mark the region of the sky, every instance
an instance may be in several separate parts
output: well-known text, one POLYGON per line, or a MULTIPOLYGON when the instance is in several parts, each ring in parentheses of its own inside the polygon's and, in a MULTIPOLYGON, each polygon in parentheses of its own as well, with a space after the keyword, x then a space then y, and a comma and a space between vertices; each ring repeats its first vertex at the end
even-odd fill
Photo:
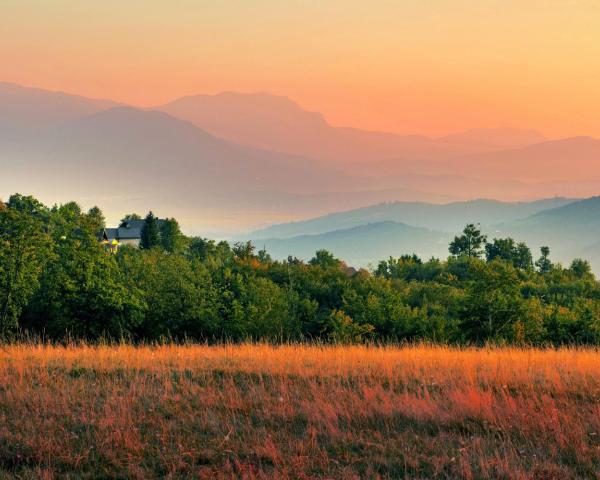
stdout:
POLYGON ((149 107, 184 95, 225 91, 253 92, 262 91, 291 97, 307 109, 322 112, 331 124, 402 133, 441 135, 470 128, 505 126, 537 129, 551 137, 579 135, 600 136, 600 2, 595 0, 340 0, 0 0, 0 80, 149 107))

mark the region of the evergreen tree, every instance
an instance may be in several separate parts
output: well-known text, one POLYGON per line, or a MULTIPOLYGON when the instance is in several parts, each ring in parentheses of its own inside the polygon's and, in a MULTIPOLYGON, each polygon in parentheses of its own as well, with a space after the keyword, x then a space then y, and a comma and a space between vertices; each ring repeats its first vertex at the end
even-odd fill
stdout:
POLYGON ((157 220, 152 211, 150 211, 147 215, 144 221, 144 225, 141 232, 140 248, 145 249, 150 249, 154 247, 159 245, 160 239, 158 224, 157 220))
POLYGON ((485 242, 487 237, 480 232, 482 231, 473 224, 467 224, 464 229, 462 235, 456 236, 449 246, 449 252, 456 257, 465 256, 471 258, 477 258, 481 256, 482 252, 482 246, 485 242))
POLYGON ((549 258, 550 250, 548 246, 542 246, 540 250, 541 252, 541 256, 535 263, 538 269, 541 274, 546 274, 550 272, 553 266, 553 265, 549 258))
POLYGON ((517 243, 511 238, 506 238, 504 239, 494 239, 492 243, 487 243, 485 246, 486 259, 489 263, 495 259, 501 259, 513 264, 514 267, 526 270, 532 269, 532 257, 530 249, 523 243, 517 243))

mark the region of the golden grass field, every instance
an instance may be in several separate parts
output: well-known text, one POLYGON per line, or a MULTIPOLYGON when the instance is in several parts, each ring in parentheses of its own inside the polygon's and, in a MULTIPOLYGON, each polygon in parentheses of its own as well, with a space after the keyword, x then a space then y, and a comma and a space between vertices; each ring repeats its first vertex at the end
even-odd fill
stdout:
POLYGON ((301 478, 473 478, 539 479, 600 478, 600 353, 595 350, 473 349, 421 346, 403 347, 338 347, 246 345, 206 346, 91 346, 9 345, 0 348, 0 478, 301 478))

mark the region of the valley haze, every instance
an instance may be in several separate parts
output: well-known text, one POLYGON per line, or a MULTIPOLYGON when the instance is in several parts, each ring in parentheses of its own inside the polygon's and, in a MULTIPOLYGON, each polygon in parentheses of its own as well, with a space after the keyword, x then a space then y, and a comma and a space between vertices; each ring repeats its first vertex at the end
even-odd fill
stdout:
POLYGON ((116 224, 125 212, 149 210, 178 218, 186 232, 219 238, 250 239, 269 248, 278 259, 293 253, 306 260, 317 248, 328 248, 356 266, 369 266, 381 258, 406 252, 445 257, 445 242, 468 222, 480 223, 488 235, 511 235, 530 241, 534 247, 549 242, 563 262, 585 253, 597 265, 593 234, 597 221, 595 200, 572 203, 575 198, 589 198, 600 190, 600 176, 591 175, 600 161, 600 141, 589 137, 549 139, 535 129, 479 128, 443 136, 403 135, 332 126, 321 113, 308 111, 286 97, 260 93, 245 94, 232 92, 184 97, 146 110, 108 101, 0 82, 0 166, 3 172, 0 193, 4 198, 16 191, 32 194, 51 204, 77 198, 84 206, 101 205, 110 224, 116 224), (591 211, 587 224, 573 225, 581 235, 573 242, 570 235, 548 235, 553 216, 570 202, 572 211, 591 211))

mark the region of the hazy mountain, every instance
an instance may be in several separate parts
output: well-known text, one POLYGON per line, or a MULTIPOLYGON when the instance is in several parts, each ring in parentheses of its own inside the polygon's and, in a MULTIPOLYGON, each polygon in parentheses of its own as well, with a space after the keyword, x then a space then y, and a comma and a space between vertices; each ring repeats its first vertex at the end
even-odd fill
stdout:
POLYGON ((479 148, 486 148, 498 150, 512 148, 523 147, 547 141, 546 137, 538 131, 531 129, 519 129, 502 127, 500 128, 478 128, 445 136, 438 138, 439 141, 458 146, 467 149, 473 146, 479 146, 479 148))
POLYGON ((16 84, 0 82, 0 135, 19 129, 36 129, 42 127, 54 126, 104 110, 116 107, 117 103, 107 100, 90 99, 85 97, 67 94, 62 92, 55 92, 34 88, 23 87, 16 84))
POLYGON ((226 92, 215 95, 200 95, 184 97, 155 108, 179 118, 190 121, 217 136, 250 146, 340 162, 370 162, 399 157, 406 160, 425 159, 439 160, 465 154, 526 145, 546 139, 540 134, 531 130, 523 131, 512 129, 480 129, 436 139, 415 135, 400 135, 349 128, 332 127, 320 113, 306 111, 290 99, 265 93, 246 94, 226 92))
POLYGON ((375 222, 390 221, 405 223, 414 226, 449 232, 458 232, 468 223, 480 223, 484 225, 491 225, 527 217, 543 210, 568 204, 574 200, 564 198, 553 198, 530 202, 510 203, 482 199, 464 202, 456 202, 444 204, 434 204, 418 202, 397 202, 381 204, 359 209, 335 213, 307 220, 275 225, 250 233, 249 238, 284 238, 307 234, 318 234, 335 230, 344 229, 375 222))
POLYGON ((306 158, 241 146, 213 136, 193 125, 160 112, 140 110, 129 107, 117 107, 24 134, 18 140, 0 141, 0 166, 3 172, 0 196, 6 196, 16 191, 37 195, 50 204, 76 198, 86 206, 98 203, 105 209, 108 219, 113 222, 125 211, 146 211, 150 209, 178 217, 188 231, 203 233, 216 231, 222 235, 285 219, 309 216, 398 198, 449 200, 441 193, 423 193, 406 184, 387 189, 365 179, 348 175, 329 164, 306 158))
MULTIPOLYGON (((163 107, 198 123, 206 123, 208 131, 166 113, 117 106, 112 102, 0 83, 0 197, 18 191, 38 195, 48 203, 78 198, 85 206, 97 203, 105 207, 109 221, 126 210, 154 210, 179 217, 189 231, 206 232, 209 225, 232 233, 262 225, 315 216, 390 201, 446 202, 492 196, 504 200, 540 198, 558 193, 564 196, 587 195, 600 189, 600 179, 590 175, 598 160, 598 141, 584 138, 572 139, 489 153, 492 144, 523 143, 540 139, 536 132, 506 129, 473 131, 437 139, 331 127, 320 114, 307 112, 288 99, 265 94, 243 95, 230 93, 213 96, 188 97, 163 107), (467 144, 486 153, 466 155, 467 144), (268 146, 269 150, 241 144, 268 146), (236 142, 214 136, 235 137, 236 142), (356 162, 330 162, 331 158, 356 162), (275 150, 303 153, 279 153, 275 150)), ((412 223, 411 217, 393 216, 381 218, 412 223)), ((341 229, 361 223, 342 223, 341 229)), ((509 221, 515 217, 500 217, 497 221, 509 221)))
POLYGON ((495 228, 500 233, 513 236, 530 244, 532 248, 538 248, 543 245, 549 245, 554 258, 563 261, 569 261, 575 257, 580 256, 594 260, 596 271, 600 271, 600 256, 593 246, 598 244, 600 237, 600 196, 573 202, 563 206, 542 211, 527 218, 499 225, 495 228))
POLYGON ((448 169, 456 174, 463 174, 467 173, 472 176, 502 179, 507 179, 540 184, 552 182, 600 180, 600 140, 587 137, 574 137, 560 140, 549 141, 517 149, 513 149, 474 155, 448 161, 447 165, 448 169))
POLYGON ((351 265, 364 266, 390 256, 414 253, 426 258, 432 255, 444 258, 448 255, 448 242, 461 229, 465 222, 452 229, 452 222, 459 222, 461 216, 484 214, 489 221, 499 218, 525 214, 539 210, 527 217, 494 225, 486 224, 481 227, 490 240, 510 236, 529 245, 535 257, 539 256, 539 247, 546 245, 550 247, 552 260, 561 262, 566 266, 575 258, 580 257, 590 261, 595 272, 600 272, 600 196, 583 200, 553 199, 523 204, 503 204, 499 202, 485 201, 458 203, 442 206, 419 204, 401 204, 381 205, 359 210, 326 216, 306 222, 276 226, 256 233, 250 236, 258 247, 265 246, 276 258, 284 258, 295 251, 303 259, 310 258, 316 249, 325 248, 348 260, 351 265), (430 229, 387 220, 379 221, 399 208, 411 213, 414 223, 430 225, 430 229), (284 236, 302 231, 318 231, 322 228, 330 228, 328 232, 303 235, 284 236), (369 219, 373 222, 347 228, 355 222, 365 221, 369 219), (260 235, 279 235, 285 238, 265 238, 260 235), (445 207, 436 211, 431 207, 445 207))
POLYGON ((71 198, 93 198, 101 204, 103 199, 119 199, 121 212, 145 201, 145 209, 154 208, 191 220, 190 215, 211 215, 211 221, 229 215, 239 223, 238 228, 258 222, 257 217, 267 218, 270 212, 287 209, 285 202, 292 203, 306 196, 350 187, 354 179, 314 160, 240 146, 212 136, 193 125, 160 112, 149 112, 126 107, 118 107, 50 128, 24 139, 19 143, 0 143, 0 166, 3 172, 2 195, 17 191, 39 193, 56 201, 71 198))
POLYGON ((405 253, 415 253, 426 258, 432 256, 446 256, 449 238, 448 234, 423 228, 415 227, 400 223, 385 221, 314 235, 305 235, 284 239, 262 239, 256 241, 256 245, 260 248, 264 247, 274 258, 284 259, 291 255, 306 260, 310 259, 318 249, 326 249, 353 266, 358 267, 366 267, 390 256, 399 256, 405 253))

